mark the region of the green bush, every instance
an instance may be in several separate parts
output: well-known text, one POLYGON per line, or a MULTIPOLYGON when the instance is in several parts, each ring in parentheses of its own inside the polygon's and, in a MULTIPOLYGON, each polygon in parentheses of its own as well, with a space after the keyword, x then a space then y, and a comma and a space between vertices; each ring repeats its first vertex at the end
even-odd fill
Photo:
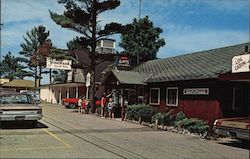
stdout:
POLYGON ((157 119, 158 121, 158 123, 162 125, 171 125, 173 118, 172 120, 171 112, 173 111, 170 111, 166 113, 164 112, 160 112, 156 114, 152 117, 151 122, 154 123, 157 119))
POLYGON ((177 113, 175 119, 175 121, 180 121, 186 118, 186 115, 181 111, 177 113))
POLYGON ((150 122, 152 117, 156 112, 151 106, 145 104, 142 104, 138 105, 129 105, 126 113, 127 115, 127 119, 133 120, 131 119, 138 120, 139 120, 139 117, 141 117, 141 120, 146 122, 150 122))
POLYGON ((209 127, 207 123, 202 120, 194 118, 189 118, 191 119, 185 118, 184 119, 179 121, 175 122, 175 126, 183 128, 187 130, 192 133, 203 133, 207 131, 208 131, 209 127))

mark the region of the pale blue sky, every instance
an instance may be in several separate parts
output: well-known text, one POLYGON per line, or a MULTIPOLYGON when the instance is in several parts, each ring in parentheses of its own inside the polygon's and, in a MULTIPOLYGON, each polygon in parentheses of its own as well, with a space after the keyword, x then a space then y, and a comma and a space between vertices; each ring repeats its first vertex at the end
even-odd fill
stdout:
MULTIPOLYGON (((211 49, 226 46, 247 42, 249 41, 249 16, 250 0, 142 0, 141 18, 148 15, 151 21, 153 21, 154 25, 163 29, 161 36, 166 41, 166 45, 159 50, 158 57, 160 58, 164 58, 172 56, 211 49)), ((66 43, 78 35, 72 31, 62 28, 54 23, 50 18, 49 13, 49 9, 60 14, 63 13, 64 9, 63 5, 57 3, 57 0, 1 0, 1 23, 3 23, 1 34, 1 52, 3 56, 9 51, 17 55, 21 49, 20 44, 24 41, 23 38, 26 32, 31 30, 34 26, 43 25, 50 31, 50 38, 55 46, 61 48, 66 48, 66 43)), ((124 24, 132 22, 133 18, 138 17, 139 13, 139 0, 121 0, 121 5, 116 9, 105 13, 99 17, 103 24, 114 21, 124 24)), ((119 42, 119 35, 114 37, 117 43, 119 42)))

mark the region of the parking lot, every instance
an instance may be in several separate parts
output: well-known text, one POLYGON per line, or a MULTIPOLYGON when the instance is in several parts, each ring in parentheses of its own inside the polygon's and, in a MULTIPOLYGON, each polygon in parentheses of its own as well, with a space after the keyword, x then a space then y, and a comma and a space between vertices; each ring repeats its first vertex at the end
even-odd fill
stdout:
POLYGON ((140 125, 118 120, 103 119, 94 115, 79 114, 76 110, 66 109, 59 105, 55 105, 45 104, 43 107, 44 118, 39 122, 37 128, 25 123, 6 123, 1 126, 0 143, 0 157, 3 158, 85 158, 198 158, 217 158, 223 159, 232 158, 249 159, 249 148, 246 143, 242 143, 236 140, 229 139, 207 140, 201 139, 196 136, 178 134, 164 131, 155 131, 154 129, 140 125))

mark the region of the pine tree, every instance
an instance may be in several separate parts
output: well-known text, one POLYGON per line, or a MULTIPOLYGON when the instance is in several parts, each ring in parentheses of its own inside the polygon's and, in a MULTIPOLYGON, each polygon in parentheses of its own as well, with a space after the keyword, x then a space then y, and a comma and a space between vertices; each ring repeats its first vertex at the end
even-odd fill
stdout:
POLYGON ((63 15, 59 15, 51 11, 50 12, 51 18, 59 25, 64 28, 68 28, 79 33, 83 36, 78 38, 78 37, 74 39, 74 42, 79 44, 85 49, 91 48, 88 53, 91 60, 90 70, 91 74, 90 97, 90 103, 92 113, 94 111, 93 106, 93 102, 95 91, 95 73, 96 61, 99 57, 95 50, 96 50, 96 42, 102 38, 116 33, 120 33, 122 29, 122 25, 115 23, 106 24, 103 29, 99 24, 98 16, 102 13, 106 11, 114 9, 120 5, 120 0, 59 0, 58 2, 65 5, 66 10, 63 15))
POLYGON ((32 74, 32 73, 25 70, 26 68, 23 63, 24 62, 26 62, 26 59, 19 57, 17 57, 13 56, 11 52, 7 52, 9 53, 5 56, 3 56, 3 60, 0 63, 0 71, 1 77, 11 79, 9 80, 18 79, 22 79, 26 76, 31 76, 32 74))
POLYGON ((119 44, 124 50, 123 54, 126 54, 131 56, 135 59, 137 59, 139 55, 140 63, 146 61, 157 58, 157 53, 159 50, 159 48, 165 45, 165 40, 159 37, 160 33, 162 33, 162 29, 158 28, 159 27, 154 27, 153 22, 150 21, 148 16, 145 17, 139 20, 135 18, 132 23, 127 25, 126 27, 127 31, 122 33, 121 39, 121 43, 119 44))
POLYGON ((21 55, 22 55, 27 59, 29 68, 33 73, 33 77, 35 78, 35 83, 37 87, 37 79, 39 79, 38 87, 39 86, 40 87, 42 76, 42 74, 48 73, 48 71, 44 70, 46 63, 46 57, 49 55, 50 49, 53 46, 49 38, 48 40, 49 35, 49 31, 46 31, 46 28, 43 26, 37 26, 39 27, 34 27, 30 32, 26 32, 26 38, 25 36, 23 37, 25 42, 21 44, 22 49, 23 50, 18 53, 21 55))

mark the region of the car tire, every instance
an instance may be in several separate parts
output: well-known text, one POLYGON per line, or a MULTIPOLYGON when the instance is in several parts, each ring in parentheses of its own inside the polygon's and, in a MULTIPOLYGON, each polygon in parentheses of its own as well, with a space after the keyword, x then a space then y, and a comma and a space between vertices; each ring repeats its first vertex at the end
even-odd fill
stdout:
POLYGON ((71 109, 73 109, 77 106, 75 104, 71 103, 69 103, 68 107, 71 109))
POLYGON ((33 120, 35 121, 31 121, 31 125, 34 127, 37 127, 37 122, 38 124, 37 120, 33 120))

